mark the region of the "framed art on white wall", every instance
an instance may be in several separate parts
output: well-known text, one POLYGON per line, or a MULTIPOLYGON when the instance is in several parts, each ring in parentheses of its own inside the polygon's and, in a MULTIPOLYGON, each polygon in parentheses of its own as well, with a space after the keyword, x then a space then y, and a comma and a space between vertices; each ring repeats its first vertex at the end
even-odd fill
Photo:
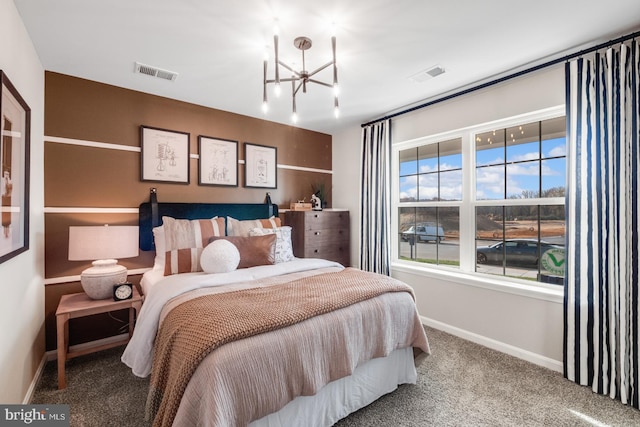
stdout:
POLYGON ((30 120, 31 110, 4 72, 0 71, 0 84, 1 88, 0 105, 0 194, 1 198, 0 207, 0 213, 2 228, 0 235, 0 263, 5 261, 29 249, 29 210, 30 120))

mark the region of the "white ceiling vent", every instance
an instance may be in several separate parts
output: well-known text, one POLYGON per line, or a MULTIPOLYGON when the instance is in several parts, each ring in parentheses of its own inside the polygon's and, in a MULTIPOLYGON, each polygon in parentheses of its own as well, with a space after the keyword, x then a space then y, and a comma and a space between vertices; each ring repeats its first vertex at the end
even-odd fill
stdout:
POLYGON ((144 74, 155 77, 171 81, 175 81, 178 75, 178 73, 143 64, 136 62, 135 64, 135 68, 134 72, 137 73, 144 74))
POLYGON ((442 74, 446 71, 442 66, 437 65, 430 68, 421 71, 410 77, 409 76, 409 80, 415 83, 420 83, 437 76, 442 74))

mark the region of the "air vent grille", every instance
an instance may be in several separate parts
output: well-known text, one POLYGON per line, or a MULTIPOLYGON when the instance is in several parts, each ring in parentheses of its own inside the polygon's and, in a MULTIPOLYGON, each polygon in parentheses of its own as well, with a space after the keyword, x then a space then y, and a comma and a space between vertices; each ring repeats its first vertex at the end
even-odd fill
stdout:
POLYGON ((409 76, 409 80, 416 83, 421 83, 432 78, 444 73, 445 69, 442 67, 437 65, 430 68, 421 71, 410 77, 409 76))
POLYGON ((171 81, 175 81, 178 75, 178 73, 166 70, 136 62, 134 72, 136 73, 145 74, 150 76, 159 78, 171 81))

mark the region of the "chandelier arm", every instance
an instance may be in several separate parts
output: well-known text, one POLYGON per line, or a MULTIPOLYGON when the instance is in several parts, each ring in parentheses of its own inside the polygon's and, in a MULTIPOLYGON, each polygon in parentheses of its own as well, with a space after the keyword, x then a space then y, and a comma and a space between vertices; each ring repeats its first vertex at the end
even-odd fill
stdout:
POLYGON ((267 61, 265 58, 263 66, 264 71, 263 78, 263 104, 265 104, 268 102, 267 95, 267 61))
POLYGON ((293 92, 293 97, 295 97, 297 93, 300 89, 302 86, 303 82, 301 80, 300 82, 297 86, 293 92))
POLYGON ((274 36, 274 44, 275 64, 276 64, 275 69, 275 80, 276 84, 279 84, 280 82, 279 69, 277 65, 280 61, 279 62, 278 41, 278 36, 276 33, 274 36))
MULTIPOLYGON (((300 72, 299 72, 295 70, 285 63, 281 61, 278 61, 278 64, 282 66, 293 73, 297 76, 300 77, 300 72)), ((281 79, 281 81, 284 81, 284 79, 281 79)))
POLYGON ((292 84, 291 82, 292 88, 292 118, 295 123, 297 120, 297 115, 296 98, 295 83, 292 79, 292 84))
POLYGON ((325 82, 320 81, 313 79, 308 79, 309 82, 311 82, 325 86, 331 88, 333 88, 333 85, 325 82))
POLYGON ((337 86, 338 82, 337 74, 337 70, 336 49, 336 39, 335 35, 334 35, 331 40, 332 41, 333 69, 333 82, 334 86, 337 86))
POLYGON ((302 79, 297 77, 292 77, 290 78, 281 78, 280 81, 283 82, 287 82, 292 81, 294 82, 299 81, 302 79))
POLYGON ((324 65, 309 73, 308 76, 310 77, 314 75, 332 65, 333 65, 333 62, 329 62, 324 65))

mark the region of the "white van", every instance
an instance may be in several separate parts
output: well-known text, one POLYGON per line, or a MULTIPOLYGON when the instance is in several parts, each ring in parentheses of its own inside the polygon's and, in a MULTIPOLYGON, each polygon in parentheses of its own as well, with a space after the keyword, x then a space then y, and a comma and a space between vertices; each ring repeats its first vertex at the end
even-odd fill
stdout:
POLYGON ((443 227, 434 223, 420 223, 413 226, 401 233, 402 240, 412 242, 439 242, 445 239, 443 227))

